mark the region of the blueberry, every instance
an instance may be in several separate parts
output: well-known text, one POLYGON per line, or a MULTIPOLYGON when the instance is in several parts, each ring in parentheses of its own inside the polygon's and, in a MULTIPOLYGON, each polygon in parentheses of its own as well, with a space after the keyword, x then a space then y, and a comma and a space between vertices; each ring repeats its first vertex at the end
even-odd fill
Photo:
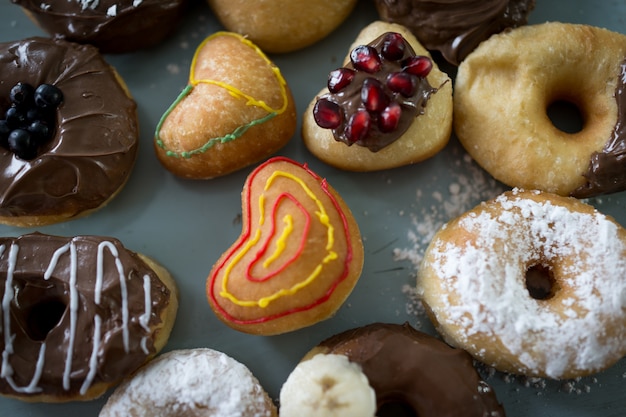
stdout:
POLYGON ((15 129, 9 134, 8 141, 9 150, 10 150, 18 157, 25 160, 33 159, 36 155, 37 151, 37 145, 28 131, 23 129, 15 129))
POLYGON ((47 124, 39 120, 35 120, 29 125, 27 130, 32 136, 34 141, 40 144, 44 143, 50 139, 51 131, 47 124))
POLYGON ((23 127, 26 121, 26 116, 24 112, 16 107, 12 106, 6 111, 5 115, 5 119, 10 128, 13 129, 23 127))
POLYGON ((29 106, 33 103, 35 88, 29 84, 20 82, 15 85, 10 91, 10 99, 13 104, 17 106, 29 106))
POLYGON ((62 103, 63 99, 63 95, 60 89, 50 84, 42 84, 37 87, 34 94, 35 104, 39 107, 46 109, 55 109, 62 103))

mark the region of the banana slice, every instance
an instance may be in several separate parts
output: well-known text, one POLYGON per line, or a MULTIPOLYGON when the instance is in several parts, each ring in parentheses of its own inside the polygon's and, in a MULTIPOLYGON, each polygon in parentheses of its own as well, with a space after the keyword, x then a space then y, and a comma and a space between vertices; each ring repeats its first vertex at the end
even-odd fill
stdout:
POLYGON ((280 393, 280 417, 374 417, 376 410, 376 396, 367 378, 358 364, 350 362, 346 356, 334 354, 319 354, 310 359, 299 363, 289 376, 283 386, 280 393))

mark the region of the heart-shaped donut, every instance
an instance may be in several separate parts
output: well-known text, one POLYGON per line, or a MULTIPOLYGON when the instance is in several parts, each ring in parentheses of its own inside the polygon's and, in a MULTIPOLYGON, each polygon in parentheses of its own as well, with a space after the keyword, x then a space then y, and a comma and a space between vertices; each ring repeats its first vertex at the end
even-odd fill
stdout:
POLYGON ((361 274, 364 254, 359 228, 347 205, 330 185, 307 167, 285 157, 275 157, 263 163, 248 176, 242 191, 242 233, 231 247, 216 262, 207 280, 207 295, 210 306, 221 320, 233 328, 247 333, 268 335, 282 333, 308 326, 332 316, 349 295, 361 274))

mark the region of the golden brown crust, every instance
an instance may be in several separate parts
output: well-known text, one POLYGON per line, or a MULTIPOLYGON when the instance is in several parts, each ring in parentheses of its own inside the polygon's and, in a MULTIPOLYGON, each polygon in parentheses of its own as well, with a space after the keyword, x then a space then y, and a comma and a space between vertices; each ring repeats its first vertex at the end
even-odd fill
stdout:
MULTIPOLYGON (((341 169, 353 171, 372 171, 392 168, 419 162, 431 157, 443 149, 448 142, 452 129, 452 85, 448 76, 434 65, 427 78, 431 86, 439 89, 428 101, 424 114, 418 116, 401 138, 377 152, 372 152, 368 148, 359 146, 349 146, 335 139, 331 130, 319 127, 313 117, 313 110, 317 97, 328 92, 326 87, 311 101, 303 116, 302 134, 305 145, 313 154, 326 163, 341 169)), ((400 25, 377 21, 364 28, 351 46, 350 50, 359 45, 368 43, 386 32, 398 32, 410 43, 417 55, 430 56, 429 52, 421 46, 413 34, 404 27, 400 25)), ((348 56, 343 62, 348 63, 348 56)))
POLYGON ((454 126, 456 134, 467 151, 480 165, 497 179, 511 186, 529 189, 539 189, 568 196, 586 181, 583 175, 588 169, 592 153, 601 151, 610 138, 617 121, 617 107, 615 93, 620 64, 626 56, 626 36, 591 26, 559 23, 555 22, 522 27, 497 35, 484 42, 460 65, 455 83, 454 104, 454 126), (571 102, 579 108, 584 118, 584 127, 579 133, 568 134, 555 127, 547 115, 547 108, 552 103, 561 100, 571 102))
POLYGON ((228 174, 266 158, 282 148, 292 137, 296 128, 295 104, 290 90, 277 68, 250 42, 235 34, 222 32, 209 37, 198 50, 191 78, 191 91, 179 98, 164 116, 157 131, 155 150, 160 161, 168 170, 181 177, 195 179, 208 179, 228 174))
POLYGON ((361 274, 364 254, 359 228, 348 207, 335 190, 322 179, 296 163, 285 158, 275 158, 267 162, 249 176, 242 193, 243 223, 241 236, 216 262, 207 281, 207 294, 210 305, 220 319, 233 328, 251 334, 278 334, 308 326, 332 316, 348 297, 361 274))
POLYGON ((275 0, 271 1, 253 0, 208 0, 208 3, 226 29, 246 36, 268 53, 282 53, 291 52, 313 44, 325 37, 338 27, 350 14, 357 2, 356 0, 275 0))

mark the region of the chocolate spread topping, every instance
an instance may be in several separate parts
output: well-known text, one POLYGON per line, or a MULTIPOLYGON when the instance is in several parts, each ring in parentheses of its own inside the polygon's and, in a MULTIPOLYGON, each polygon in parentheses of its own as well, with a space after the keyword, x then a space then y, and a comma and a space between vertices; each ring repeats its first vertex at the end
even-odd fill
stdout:
MULTIPOLYGON (((373 122, 366 137, 353 143, 345 134, 347 121, 359 110, 364 108, 361 96, 361 91, 365 78, 375 78, 384 86, 389 75, 403 70, 401 62, 410 57, 417 55, 409 43, 404 41, 406 49, 402 58, 397 60, 388 60, 381 54, 385 33, 368 44, 378 51, 382 64, 381 69, 374 74, 362 71, 356 71, 354 78, 348 86, 336 93, 329 93, 322 95, 317 99, 327 99, 337 104, 343 109, 344 121, 339 127, 332 129, 335 139, 350 145, 354 144, 367 147, 371 152, 376 152, 399 139, 419 114, 423 114, 430 96, 439 90, 431 86, 425 77, 417 77, 417 86, 414 94, 410 97, 405 97, 399 93, 386 90, 387 95, 394 101, 400 104, 402 113, 398 126, 391 132, 383 132, 377 128, 377 124, 373 122)), ((354 65, 349 61, 345 68, 354 69, 354 65)))
POLYGON ((402 325, 376 323, 336 335, 319 344, 324 353, 344 354, 353 362, 360 364, 372 387, 375 391, 379 408, 386 403, 404 404, 414 411, 415 416, 425 417, 430 416, 441 417, 462 415, 468 417, 505 416, 505 411, 498 402, 494 392, 480 377, 473 366, 472 358, 465 351, 453 348, 433 337, 414 329, 407 324, 402 325))
POLYGON ((41 28, 54 37, 96 46, 104 53, 120 53, 133 51, 142 48, 155 45, 167 37, 177 25, 182 17, 186 0, 110 0, 10 0, 27 10, 41 28))
POLYGON ((412 31, 426 49, 440 51, 445 59, 452 64, 457 65, 483 41, 493 34, 498 33, 508 28, 513 28, 526 24, 528 15, 534 8, 535 0, 442 0, 436 1, 414 0, 375 0, 376 7, 382 20, 389 22, 401 24, 412 31))
POLYGON ((31 38, 25 40, 0 44, 0 70, 2 77, 0 84, 0 112, 5 112, 10 105, 10 90, 18 81, 36 85, 47 83, 57 86, 64 94, 64 101, 57 111, 57 123, 54 137, 35 159, 22 160, 6 149, 0 147, 0 216, 39 216, 77 213, 100 206, 126 181, 136 159, 138 134, 135 102, 129 98, 117 79, 113 69, 104 61, 97 49, 91 46, 41 38, 31 38))
POLYGON ((591 158, 588 170, 583 176, 587 179, 587 183, 576 190, 572 194, 573 197, 584 198, 626 190, 626 57, 621 63, 615 95, 617 103, 617 121, 611 137, 601 152, 594 153, 591 158))
POLYGON ((169 303, 170 291, 159 279, 154 271, 134 253, 126 249, 116 239, 91 236, 81 236, 70 238, 35 233, 15 238, 0 238, 0 296, 2 300, 2 320, 0 324, 0 349, 1 353, 0 393, 16 396, 53 395, 61 398, 82 393, 98 382, 113 383, 136 369, 155 353, 153 328, 161 324, 160 313, 169 303))

